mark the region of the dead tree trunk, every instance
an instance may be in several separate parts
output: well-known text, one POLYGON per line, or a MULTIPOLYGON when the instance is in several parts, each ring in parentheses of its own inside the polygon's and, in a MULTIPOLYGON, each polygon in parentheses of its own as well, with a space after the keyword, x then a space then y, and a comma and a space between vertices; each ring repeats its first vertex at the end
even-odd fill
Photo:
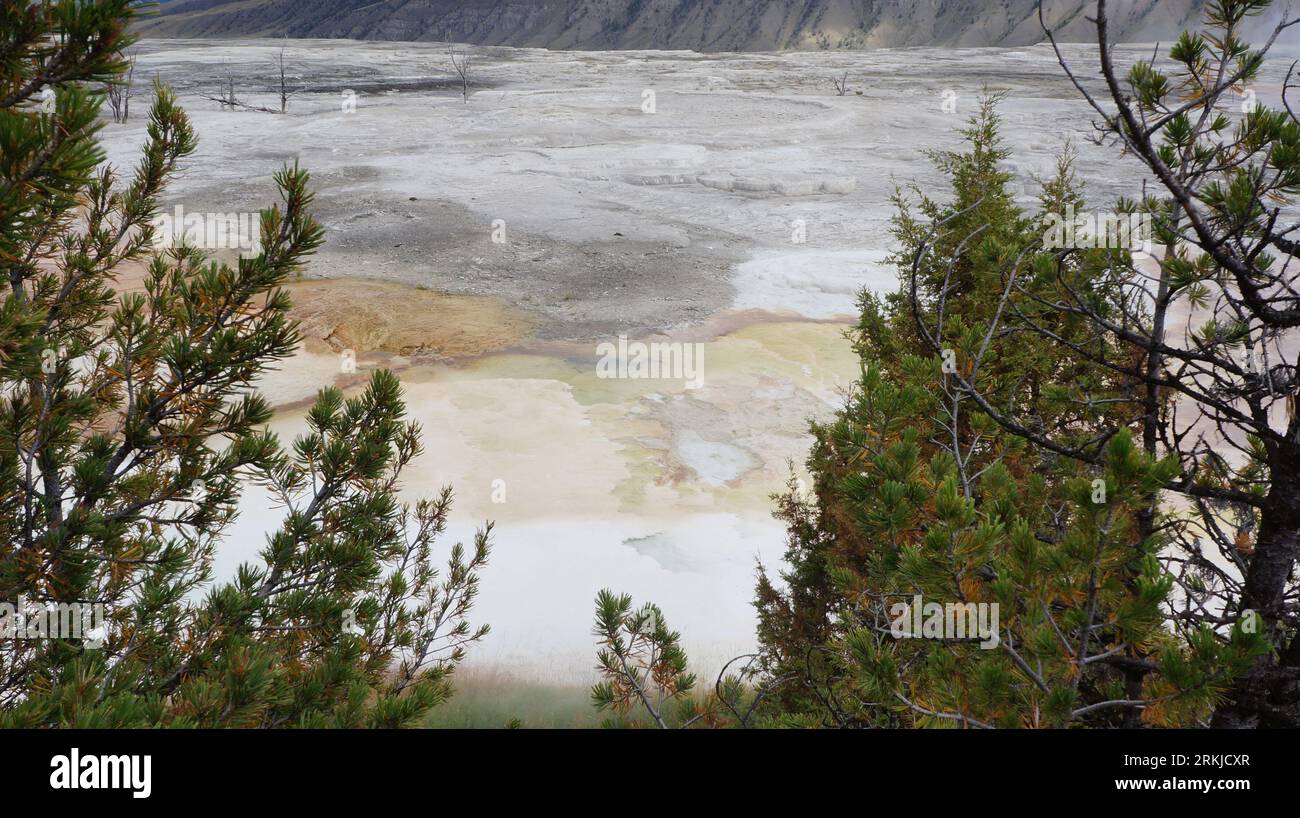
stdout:
POLYGON ((448 44, 447 48, 451 63, 460 83, 463 102, 468 102, 470 83, 470 76, 471 59, 468 51, 457 52, 454 47, 448 44))

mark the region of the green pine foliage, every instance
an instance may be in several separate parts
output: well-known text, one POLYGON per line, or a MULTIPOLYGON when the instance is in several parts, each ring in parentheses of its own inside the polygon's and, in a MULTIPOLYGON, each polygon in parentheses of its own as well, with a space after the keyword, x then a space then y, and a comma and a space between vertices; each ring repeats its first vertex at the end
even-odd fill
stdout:
POLYGON ((420 452, 420 428, 407 419, 397 377, 380 370, 354 398, 326 388, 308 413, 309 431, 287 447, 265 429, 272 409, 256 391, 257 378, 291 356, 299 340, 282 285, 324 239, 310 212, 308 173, 289 166, 275 176, 282 202, 260 213, 260 252, 229 262, 188 246, 154 250, 154 221, 165 184, 197 142, 189 122, 167 88, 156 88, 142 159, 129 179, 119 181, 96 139, 103 83, 120 81, 135 5, 127 0, 63 0, 40 4, 5 1, 0 12, 0 253, 8 283, 0 310, 0 602, 103 607, 107 620, 98 637, 0 640, 0 726, 138 727, 143 726, 399 726, 416 724, 451 693, 450 676, 468 646, 487 633, 467 620, 489 552, 490 524, 468 550, 455 545, 444 569, 433 558, 451 506, 451 492, 409 507, 398 500, 401 472, 420 452), (259 561, 242 566, 233 581, 214 583, 211 566, 249 482, 261 483, 284 510, 284 521, 268 538, 259 561), (115 280, 125 265, 148 263, 143 292, 116 293, 115 280))
POLYGON ((765 721, 759 711, 761 694, 752 683, 756 656, 740 657, 725 667, 710 689, 700 689, 680 640, 680 633, 669 629, 659 606, 649 602, 636 609, 631 596, 602 589, 596 599, 594 634, 598 639, 597 668, 601 678, 591 689, 591 702, 597 711, 613 714, 602 723, 602 727, 678 729, 758 726, 765 721))
MULTIPOLYGON (((762 711, 772 720, 792 726, 1027 727, 1173 725, 1198 723, 1263 647, 1255 619, 1244 619, 1226 642, 1206 633, 1181 643, 1166 626, 1166 604, 1173 584, 1157 558, 1168 539, 1149 516, 1160 491, 1178 472, 1175 459, 1151 459, 1136 444, 1125 411, 1133 386, 1114 372, 1036 342, 1028 328, 1045 329, 1069 344, 1110 344, 1109 356, 1126 354, 1114 339, 1096 338, 1084 321, 1046 308, 1059 286, 1089 293, 1099 310, 1120 310, 1116 294, 1097 284, 1102 271, 1128 262, 1126 252, 1103 249, 1074 253, 1063 262, 1046 246, 1042 220, 1023 214, 1008 191, 995 95, 988 97, 964 134, 966 150, 933 156, 953 187, 945 199, 897 197, 900 291, 885 298, 865 295, 855 339, 863 375, 835 420, 813 426, 812 497, 792 492, 777 499, 790 539, 780 583, 761 573, 756 600, 767 683, 776 685, 762 711), (1096 467, 1060 455, 995 422, 987 409, 1010 405, 1031 429, 1097 453, 1096 467), (996 633, 971 634, 951 627, 978 606, 997 606, 996 633), (929 602, 960 607, 947 629, 914 628, 929 618, 929 602)), ((1083 206, 1068 148, 1054 178, 1042 182, 1043 213, 1083 206)))
MULTIPOLYGON (((1144 375, 1141 425, 1145 450, 1176 455, 1181 468, 1170 486, 1186 511, 1174 527, 1177 544, 1166 557, 1180 596, 1169 621, 1189 643, 1228 639, 1237 620, 1258 616, 1268 644, 1215 709, 1213 727, 1300 727, 1300 698, 1294 682, 1300 670, 1300 618, 1296 615, 1300 488, 1300 438, 1295 351, 1300 318, 1294 259, 1300 252, 1294 219, 1296 197, 1300 194, 1300 126, 1294 110, 1295 64, 1281 83, 1282 107, 1270 108, 1255 96, 1272 82, 1262 71, 1274 39, 1296 23, 1288 8, 1265 0, 1217 0, 1206 5, 1204 30, 1183 33, 1162 58, 1140 61, 1123 73, 1105 54, 1101 64, 1107 99, 1096 105, 1099 131, 1142 164, 1154 182, 1148 196, 1125 207, 1151 219, 1155 242, 1164 248, 1147 282, 1151 320, 1116 326, 1139 356, 1144 375), (1247 22, 1274 9, 1274 35, 1259 49, 1243 37, 1247 22)), ((1087 303, 1062 297, 1060 306, 1096 322, 1087 303)))
MULTIPOLYGON (((690 694, 696 686, 696 676, 687 670, 687 656, 680 644, 680 633, 669 630, 661 610, 651 602, 634 610, 632 596, 603 590, 597 595, 594 634, 598 639, 598 666, 602 679, 592 687, 591 700, 598 711, 610 710, 629 726, 637 726, 637 721, 625 718, 634 709, 648 716, 654 726, 667 729, 673 721, 689 725, 693 720, 690 694), (669 712, 667 706, 676 706, 676 712, 669 712)), ((605 725, 612 726, 620 722, 609 721, 605 725)))

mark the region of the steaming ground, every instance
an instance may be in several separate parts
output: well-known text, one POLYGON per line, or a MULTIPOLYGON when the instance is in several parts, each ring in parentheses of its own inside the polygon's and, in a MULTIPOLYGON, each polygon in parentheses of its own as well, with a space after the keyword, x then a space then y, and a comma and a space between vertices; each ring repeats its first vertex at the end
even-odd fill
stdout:
MULTIPOLYGON (((271 107, 271 41, 146 41, 139 46, 137 85, 157 77, 178 89, 202 140, 167 201, 189 213, 254 211, 273 200, 272 172, 295 159, 311 171, 327 243, 291 290, 307 336, 303 352, 262 385, 280 409, 274 428, 287 438, 303 427, 303 405, 324 385, 355 388, 374 366, 393 367, 403 378, 411 415, 423 423, 427 452, 406 474, 412 499, 450 482, 458 495, 448 542, 496 520, 495 550, 473 618, 494 628, 469 661, 565 682, 589 678, 593 659, 590 619, 594 593, 605 586, 657 601, 704 673, 753 645, 751 590, 756 560, 778 568, 785 541, 768 496, 804 471, 807 419, 829 417, 858 368, 844 335, 861 289, 892 290, 890 196, 897 185, 931 186, 938 178, 924 152, 958 147, 960 129, 984 87, 1008 94, 1002 106, 1021 200, 1030 204, 1068 134, 1080 144, 1080 172, 1097 207, 1140 190, 1141 176, 1113 150, 1088 144, 1090 114, 1045 48, 721 55, 663 52, 573 53, 495 48, 474 50, 474 93, 466 104, 451 85, 445 50, 430 44, 292 41, 284 47, 296 93, 286 114, 223 110, 213 101, 228 76, 246 102, 271 107), (597 379, 595 346, 619 337, 703 344, 704 386, 689 391, 681 381, 597 379), (339 372, 342 350, 356 351, 358 372, 339 372), (830 79, 848 73, 850 94, 837 97, 830 79), (342 110, 347 90, 356 92, 355 112, 342 110)), ((279 514, 254 492, 217 568, 223 575, 256 553, 279 514)), ((129 124, 104 126, 112 162, 133 166, 145 126, 146 99, 139 96, 129 124)), ((1085 75, 1088 48, 1069 48, 1085 75)), ((1276 97, 1276 79, 1256 92, 1266 102, 1276 97)))

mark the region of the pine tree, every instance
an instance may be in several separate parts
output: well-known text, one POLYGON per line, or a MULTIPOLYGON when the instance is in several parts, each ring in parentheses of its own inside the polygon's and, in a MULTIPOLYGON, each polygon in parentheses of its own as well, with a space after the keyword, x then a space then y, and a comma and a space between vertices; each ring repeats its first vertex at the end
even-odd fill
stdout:
MULTIPOLYGON (((792 492, 778 500, 790 534, 782 584, 760 575, 757 600, 766 679, 781 683, 764 712, 791 725, 1013 727, 1192 723, 1207 717, 1214 702, 1262 648, 1255 617, 1242 620, 1225 643, 1204 634, 1181 642, 1164 625, 1171 583, 1158 558, 1168 539, 1142 522, 1161 488, 1175 476, 1177 462, 1144 454, 1117 408, 1131 401, 1132 381, 1104 367, 1027 341, 1034 326, 1068 341, 1098 343, 1083 320, 1043 307, 1044 297, 1063 285, 1040 224, 1021 212, 1007 191, 995 96, 990 96, 965 132, 966 151, 933 155, 953 186, 946 200, 897 196, 900 290, 884 298, 864 294, 855 340, 863 371, 844 409, 828 424, 813 426, 812 498, 792 492), (993 420, 988 409, 1015 404, 1022 421, 1073 445, 1099 447, 1099 463, 1090 466, 1035 445, 993 420), (978 611, 995 612, 996 627, 975 633, 978 611), (1009 306, 1003 296, 1018 280, 1026 295, 1009 306)), ((1044 181, 1041 206, 1046 213, 1082 203, 1067 149, 1054 178, 1044 181)), ((1127 261, 1127 253, 1102 248, 1069 256, 1069 278, 1086 282, 1127 261)), ((1115 294, 1098 293, 1095 310, 1120 310, 1115 294)), ((1103 339, 1105 355, 1122 356, 1122 346, 1103 339)))
POLYGON ((264 428, 272 411, 255 389, 257 378, 292 354, 299 340, 282 284, 322 242, 322 230, 310 216, 309 176, 294 165, 275 175, 282 202, 260 213, 260 251, 230 264, 189 245, 155 251, 155 218, 166 181, 196 145, 191 125, 168 89, 156 87, 142 160, 124 186, 104 163, 97 137, 103 84, 120 81, 136 7, 130 0, 64 0, 37 4, 4 0, 0 13, 0 256, 10 284, 0 308, 0 599, 10 627, 31 610, 104 610, 106 618, 97 633, 48 633, 0 641, 0 726, 398 726, 412 724, 450 694, 450 674, 470 644, 487 633, 466 621, 489 550, 490 525, 479 533, 470 553, 455 545, 444 574, 436 570, 431 549, 445 529, 452 493, 409 507, 397 500, 401 472, 420 452, 419 427, 406 419, 398 380, 381 370, 355 398, 323 389, 308 416, 309 431, 287 447, 264 428), (214 583, 211 565, 249 481, 259 482, 285 507, 285 516, 255 564, 243 565, 233 580, 214 583), (125 264, 149 262, 143 292, 115 293, 115 279, 125 264))
POLYGON ((708 728, 756 726, 760 721, 761 692, 752 685, 756 655, 739 657, 723 668, 710 690, 699 691, 696 675, 688 670, 688 657, 680 642, 681 634, 668 628, 662 610, 652 602, 634 609, 632 596, 602 589, 597 595, 594 634, 598 638, 597 669, 602 679, 591 688, 591 701, 596 710, 612 712, 613 717, 602 722, 604 727, 708 728))
MULTIPOLYGON (((1121 73, 1111 50, 1107 2, 1098 0, 1093 19, 1105 96, 1098 100, 1080 83, 1075 84, 1097 114, 1096 133, 1139 162, 1150 175, 1143 200, 1119 204, 1123 211, 1151 222, 1153 267, 1139 275, 1118 264, 1091 284, 1079 282, 1040 299, 1040 306, 1081 322, 1093 338, 1118 338, 1123 355, 1102 354, 1092 342, 1071 344, 1035 326, 1033 344, 1046 345, 1054 354, 1100 365, 1133 382, 1124 420, 1149 456, 1173 457, 1179 465, 1167 488, 1180 514, 1165 516, 1163 530, 1175 541, 1161 555, 1177 586, 1170 623, 1185 641, 1227 643, 1242 618, 1261 618, 1266 645, 1214 710, 1215 727, 1300 727, 1300 624, 1296 570, 1300 549, 1300 414, 1296 410, 1300 378, 1300 294, 1297 289, 1294 207, 1300 190, 1300 126, 1291 96, 1296 86, 1295 64, 1282 82, 1282 108, 1265 106, 1256 96, 1269 48, 1281 33, 1300 21, 1284 9, 1269 40, 1258 50, 1242 37, 1246 24, 1272 7, 1270 0, 1216 0, 1205 6, 1204 31, 1184 32, 1160 61, 1154 55, 1121 73), (1100 310, 1095 306, 1099 290, 1128 294, 1121 310, 1100 310)), ((1016 405, 991 411, 1000 424, 1032 443, 1083 463, 1097 463, 1099 450, 1026 425, 1016 405)), ((1058 252, 1051 275, 1071 284, 1069 249, 1058 252)), ((1162 530, 1155 507, 1142 522, 1146 531, 1162 530)), ((1025 299, 1022 287, 1008 292, 1009 303, 1025 299)), ((1069 62, 1058 50, 1061 66, 1074 78, 1069 62)))

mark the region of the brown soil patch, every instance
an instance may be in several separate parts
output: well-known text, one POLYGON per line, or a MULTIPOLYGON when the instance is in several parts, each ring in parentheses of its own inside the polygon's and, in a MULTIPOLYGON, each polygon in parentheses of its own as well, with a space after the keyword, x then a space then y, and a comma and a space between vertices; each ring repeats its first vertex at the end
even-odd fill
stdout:
POLYGON ((285 286, 292 300, 291 317, 300 322, 306 350, 319 352, 352 349, 358 354, 376 351, 412 356, 457 359, 474 357, 514 346, 531 333, 532 326, 527 318, 493 298, 482 296, 454 296, 393 283, 352 279, 331 279, 294 282, 285 286))

